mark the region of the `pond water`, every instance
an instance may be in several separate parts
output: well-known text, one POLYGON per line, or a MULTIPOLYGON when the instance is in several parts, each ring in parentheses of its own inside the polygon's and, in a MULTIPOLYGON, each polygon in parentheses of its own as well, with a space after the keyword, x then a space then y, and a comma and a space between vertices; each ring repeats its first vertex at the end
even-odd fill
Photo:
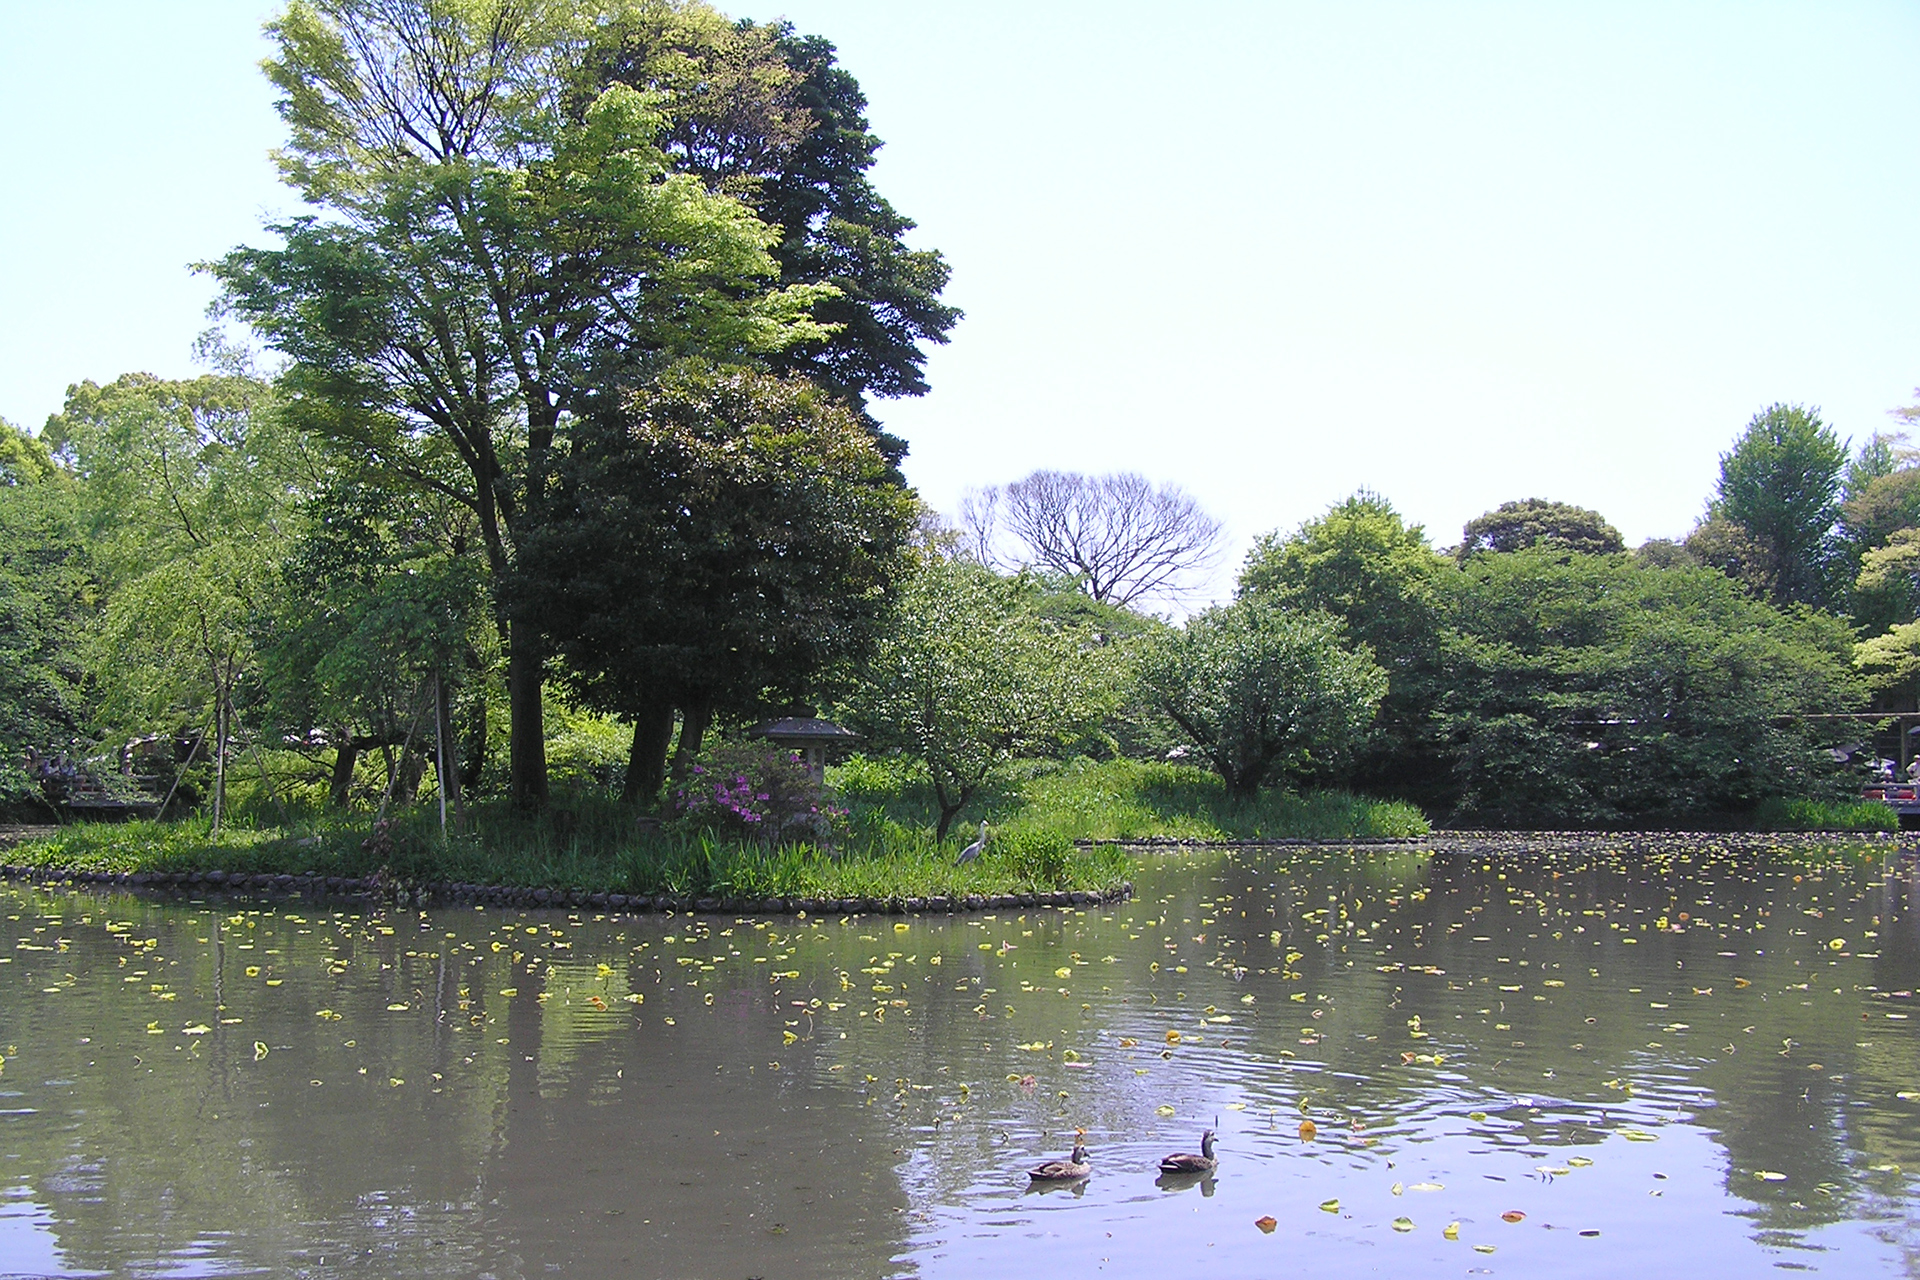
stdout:
POLYGON ((1920 982, 1919 875, 1910 854, 1594 839, 1356 850, 1245 850, 1140 854, 1134 901, 1113 908, 930 918, 750 919, 461 909, 367 912, 345 903, 177 901, 0 885, 0 1276, 797 1276, 1155 1275, 1195 1267, 1219 1274, 1603 1276, 1631 1273, 1751 1276, 1774 1268, 1848 1276, 1920 1274, 1920 1042, 1911 993, 1920 982), (1071 1147, 1082 1129, 1095 1171, 1085 1183, 1039 1192, 1022 1171, 1071 1147), (1217 1176, 1181 1182, 1156 1177, 1161 1155, 1196 1148, 1203 1126, 1220 1131, 1217 1176))

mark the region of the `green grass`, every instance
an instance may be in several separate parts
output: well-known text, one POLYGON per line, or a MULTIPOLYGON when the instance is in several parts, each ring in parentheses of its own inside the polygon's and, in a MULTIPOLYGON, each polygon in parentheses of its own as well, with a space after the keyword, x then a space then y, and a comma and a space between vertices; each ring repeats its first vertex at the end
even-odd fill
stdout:
MULTIPOLYGON (((1013 779, 981 795, 956 821, 956 833, 985 819, 1003 834, 1045 831, 1076 840, 1122 841, 1158 837, 1209 840, 1280 838, 1337 839, 1425 835, 1431 828, 1418 809, 1402 802, 1368 799, 1341 792, 1265 792, 1250 804, 1231 800, 1217 775, 1192 766, 1125 760, 1095 761, 1083 759, 1067 762, 1029 762, 1013 779)), ((929 784, 912 767, 900 761, 857 758, 828 773, 854 811, 876 813, 900 829, 930 828, 938 815, 929 784)))
POLYGON ((560 796, 549 811, 530 818, 501 803, 476 807, 468 833, 442 841, 431 809, 396 816, 385 843, 368 844, 372 821, 367 814, 312 818, 283 825, 230 826, 214 838, 204 817, 176 821, 75 824, 0 853, 9 864, 65 870, 172 872, 198 870, 364 877, 381 870, 405 882, 455 882, 642 894, 738 897, 890 898, 1112 889, 1127 877, 1127 857, 1112 847, 1078 851, 1062 836, 1010 841, 967 867, 953 866, 953 847, 937 845, 930 835, 867 820, 832 854, 803 845, 769 849, 701 834, 638 830, 631 809, 595 795, 560 796))
POLYGON ((1898 816, 1891 806, 1883 802, 1871 800, 1822 801, 1797 799, 1770 798, 1758 804, 1753 815, 1754 828, 1763 831, 1895 831, 1899 829, 1898 816))

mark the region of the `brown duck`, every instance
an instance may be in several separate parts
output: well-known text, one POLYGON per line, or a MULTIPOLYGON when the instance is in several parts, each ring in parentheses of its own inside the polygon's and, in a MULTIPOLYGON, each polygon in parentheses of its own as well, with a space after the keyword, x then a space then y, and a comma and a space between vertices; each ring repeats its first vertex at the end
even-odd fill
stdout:
POLYGON ((1089 1177, 1092 1171, 1088 1152, 1081 1142, 1077 1141, 1070 1156, 1067 1160, 1049 1160, 1028 1170, 1030 1178, 1037 1182, 1067 1182, 1078 1181, 1089 1177))
POLYGON ((1171 1154, 1161 1160, 1159 1167, 1163 1173, 1204 1173, 1214 1171, 1218 1163, 1214 1154, 1215 1138, 1214 1130, 1210 1128, 1203 1131, 1200 1154, 1186 1153, 1171 1154))

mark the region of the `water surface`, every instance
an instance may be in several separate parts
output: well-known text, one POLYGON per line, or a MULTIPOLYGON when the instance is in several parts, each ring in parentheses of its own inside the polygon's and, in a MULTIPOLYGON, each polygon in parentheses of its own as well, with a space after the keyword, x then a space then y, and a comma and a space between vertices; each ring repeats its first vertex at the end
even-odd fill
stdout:
POLYGON ((1410 850, 1246 850, 1142 854, 1130 904, 959 917, 768 920, 458 909, 368 913, 349 904, 173 901, 0 885, 0 1275, 615 1276, 1137 1275, 1194 1267, 1220 1274, 1600 1276, 1632 1271, 1742 1277, 1780 1268, 1848 1276, 1920 1274, 1920 1049, 1911 1013, 1920 964, 1915 862, 1881 852, 1596 839, 1410 850), (1097 1172, 1083 1185, 1038 1192, 1021 1171, 1070 1147, 1082 1129, 1097 1172), (1156 1178, 1160 1155, 1196 1148, 1203 1125, 1220 1130, 1218 1176, 1179 1183, 1156 1178))

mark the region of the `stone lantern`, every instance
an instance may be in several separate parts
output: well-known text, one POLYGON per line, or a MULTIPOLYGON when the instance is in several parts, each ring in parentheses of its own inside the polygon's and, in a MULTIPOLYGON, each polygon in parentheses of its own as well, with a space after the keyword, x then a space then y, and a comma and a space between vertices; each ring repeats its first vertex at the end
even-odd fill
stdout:
POLYGON ((827 751, 832 748, 847 748, 860 741, 861 735, 836 723, 816 717, 786 717, 756 724, 750 733, 779 747, 795 751, 801 754, 816 785, 823 785, 827 751))

